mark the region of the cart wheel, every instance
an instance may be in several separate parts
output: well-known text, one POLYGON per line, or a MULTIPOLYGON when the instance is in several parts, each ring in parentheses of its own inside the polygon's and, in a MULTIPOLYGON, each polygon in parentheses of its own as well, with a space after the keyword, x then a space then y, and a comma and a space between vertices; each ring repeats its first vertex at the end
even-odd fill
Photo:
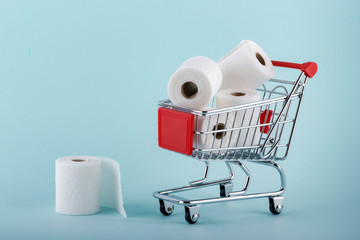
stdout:
POLYGON ((171 215, 174 209, 174 205, 170 203, 166 202, 163 200, 159 199, 160 207, 160 211, 164 216, 168 216, 171 215))
POLYGON ((283 208, 283 201, 284 197, 269 197, 269 206, 270 212, 275 215, 276 215, 280 214, 283 208))
POLYGON ((196 206, 190 207, 185 206, 185 220, 190 224, 195 224, 198 220, 200 216, 199 212, 200 206, 196 206))

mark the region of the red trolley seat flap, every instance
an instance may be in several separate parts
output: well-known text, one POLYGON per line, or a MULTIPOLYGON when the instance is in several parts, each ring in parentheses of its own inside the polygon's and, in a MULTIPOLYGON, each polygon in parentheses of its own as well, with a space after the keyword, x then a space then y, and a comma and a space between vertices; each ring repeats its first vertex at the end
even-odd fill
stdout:
POLYGON ((159 147, 174 151, 180 153, 188 155, 192 154, 193 141, 194 121, 194 115, 170 109, 164 108, 158 108, 158 141, 159 147))

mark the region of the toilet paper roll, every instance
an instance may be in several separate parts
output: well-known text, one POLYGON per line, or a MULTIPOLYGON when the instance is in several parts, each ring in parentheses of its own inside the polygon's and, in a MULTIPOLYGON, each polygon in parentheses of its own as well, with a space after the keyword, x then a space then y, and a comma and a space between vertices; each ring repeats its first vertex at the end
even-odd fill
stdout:
MULTIPOLYGON (((239 110, 234 113, 235 128, 240 127, 248 127, 250 128, 239 129, 241 130, 232 131, 235 139, 235 146, 240 147, 258 145, 260 140, 260 132, 259 127, 250 127, 256 125, 259 124, 260 111, 260 107, 256 107, 243 110, 239 110)), ((242 105, 260 100, 260 93, 255 90, 251 89, 226 89, 219 91, 216 95, 216 104, 218 108, 223 108, 242 105)))
POLYGON ((207 57, 197 56, 188 59, 180 66, 170 79, 168 85, 168 95, 171 101, 174 105, 196 109, 201 109, 205 107, 215 95, 222 83, 222 73, 217 63, 207 57))
POLYGON ((218 63, 222 71, 223 79, 221 89, 234 88, 256 89, 264 83, 273 77, 275 73, 274 70, 273 65, 270 59, 262 48, 254 42, 249 40, 243 40, 238 46, 225 56, 221 59, 220 59, 218 63))
MULTIPOLYGON (((210 115, 204 116, 198 116, 195 122, 195 127, 198 132, 204 132, 220 130, 224 130, 228 129, 228 131, 222 132, 202 134, 194 134, 194 140, 193 138, 194 147, 200 149, 213 149, 233 147, 236 139, 232 137, 231 130, 234 125, 234 115, 231 113, 223 113, 221 114, 210 115)), ((227 151, 225 150, 221 150, 220 153, 227 151)), ((211 110, 209 107, 205 110, 211 110)))
POLYGON ((250 89, 230 88, 228 89, 223 89, 216 93, 216 107, 219 108, 223 108, 241 105, 244 104, 255 102, 260 100, 260 94, 257 90, 250 89))
POLYGON ((123 207, 123 203, 121 191, 120 172, 119 164, 115 160, 106 158, 90 156, 69 156, 67 157, 63 157, 56 160, 56 175, 55 179, 56 189, 56 212, 68 215, 83 215, 94 214, 100 211, 101 206, 113 208, 126 217, 126 213, 123 207))

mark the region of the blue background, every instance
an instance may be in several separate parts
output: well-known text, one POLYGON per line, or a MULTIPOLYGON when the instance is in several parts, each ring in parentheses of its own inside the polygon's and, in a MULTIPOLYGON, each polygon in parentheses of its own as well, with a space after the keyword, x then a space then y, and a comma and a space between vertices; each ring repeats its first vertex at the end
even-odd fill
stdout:
MULTIPOLYGON (((100 239, 149 239, 216 239, 220 238, 267 239, 358 239, 360 235, 360 194, 358 189, 360 162, 357 155, 359 129, 358 123, 360 34, 360 1, 182 1, 0 1, 0 113, 0 239, 7 239, 100 239), (271 59, 297 62, 316 61, 319 66, 318 74, 308 83, 297 127, 288 159, 282 163, 287 175, 288 189, 285 195, 284 211, 279 217, 269 214, 267 199, 250 200, 202 206, 200 221, 194 225, 187 224, 183 218, 184 210, 178 206, 171 217, 163 217, 158 210, 158 201, 151 196, 153 191, 182 185, 202 175, 202 163, 178 154, 157 148, 157 101, 167 97, 167 83, 170 76, 185 59, 199 54, 218 60, 244 39, 251 39, 263 47, 271 59), (127 220, 109 208, 96 215, 76 217, 55 214, 54 188, 55 159, 66 155, 98 155, 114 158, 120 163, 125 206, 128 216, 127 220)), ((277 176, 266 168, 248 165, 254 172, 254 188, 278 188, 277 176)), ((220 164, 209 172, 215 176, 226 173, 220 164)))

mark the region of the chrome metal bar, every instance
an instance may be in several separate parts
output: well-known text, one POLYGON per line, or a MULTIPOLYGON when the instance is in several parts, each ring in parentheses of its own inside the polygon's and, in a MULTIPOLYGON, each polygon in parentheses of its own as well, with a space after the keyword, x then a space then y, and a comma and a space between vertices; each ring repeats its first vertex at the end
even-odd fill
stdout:
MULTIPOLYGON (((263 123, 265 124, 260 124, 248 126, 240 127, 236 127, 229 129, 220 130, 208 131, 199 132, 195 131, 194 133, 200 135, 210 134, 217 133, 226 132, 230 130, 240 130, 244 129, 255 128, 264 126, 268 126, 275 125, 272 123, 263 123)), ((287 120, 285 121, 279 121, 278 124, 283 124, 291 122, 294 122, 294 120, 287 120)))
POLYGON ((286 188, 286 178, 285 173, 281 166, 279 164, 275 163, 272 161, 254 161, 254 163, 262 164, 263 165, 270 166, 276 169, 278 172, 280 176, 281 186, 279 191, 280 191, 284 192, 286 188))
POLYGON ((171 202, 175 204, 183 205, 188 206, 202 204, 206 204, 222 202, 226 202, 239 200, 248 199, 260 198, 276 196, 283 194, 284 190, 280 190, 280 191, 269 192, 259 193, 247 194, 230 197, 222 197, 210 198, 191 200, 187 199, 174 195, 168 196, 170 195, 164 195, 159 192, 154 192, 153 196, 160 199, 171 202))
MULTIPOLYGON (((281 139, 279 138, 278 142, 277 139, 277 135, 282 117, 286 115, 281 112, 279 113, 276 112, 279 103, 278 102, 274 104, 273 114, 271 118, 270 122, 273 122, 276 115, 278 116, 278 124, 273 124, 273 128, 272 126, 273 132, 275 128, 276 129, 274 137, 271 137, 271 133, 272 132, 268 133, 268 137, 270 136, 272 140, 272 144, 273 144, 270 148, 269 154, 270 153, 272 153, 274 149, 276 151, 279 147, 280 141, 281 139)), ((269 98, 271 98, 275 91, 275 90, 279 89, 283 89, 284 92, 286 96, 288 96, 288 92, 286 88, 284 86, 280 85, 272 89, 271 93, 269 94, 269 98)), ((281 110, 285 107, 285 104, 283 102, 283 107, 281 110)), ((264 144, 266 144, 266 140, 265 138, 264 144)), ((260 154, 262 151, 263 150, 260 150, 260 154)), ((286 111, 286 113, 287 115, 288 111, 286 111)))
MULTIPOLYGON (((226 132, 222 135, 220 143, 220 149, 223 143, 223 140, 226 133, 226 132)), ((225 123, 227 123, 227 122, 229 118, 229 113, 230 115, 229 111, 226 115, 225 123)), ((219 122, 217 122, 217 126, 219 126, 219 122)), ((222 152, 219 150, 218 154, 219 154, 222 152)), ((215 142, 215 139, 214 140, 215 142)), ((230 144, 230 141, 229 142, 230 144)))
POLYGON ((290 84, 292 85, 296 82, 294 81, 284 80, 280 79, 271 79, 268 81, 273 82, 286 84, 290 84))
MULTIPOLYGON (((280 122, 279 122, 277 130, 275 136, 275 142, 277 138, 278 135, 279 142, 282 138, 281 139, 283 131, 283 130, 285 126, 283 123, 281 126, 280 122), (279 136, 278 134, 279 131, 279 136)), ((284 120, 282 121, 287 121, 287 116, 288 118, 290 108, 293 100, 290 100, 290 101, 287 108, 286 112, 283 116, 284 120)), ((276 156, 277 152, 279 148, 276 148, 274 152, 273 151, 273 156, 276 156)), ((278 116, 281 118, 282 116, 283 115, 278 116)), ((292 120, 290 121, 296 121, 294 120, 296 119, 292 120)))
MULTIPOLYGON (((230 131, 230 135, 228 143, 228 146, 226 147, 230 148, 230 143, 231 145, 233 135, 235 132, 233 129, 234 129, 237 117, 238 111, 235 111, 234 118, 234 120, 232 124, 232 129, 231 127, 232 131, 230 131)), ((229 153, 228 151, 227 154, 229 153)))
POLYGON ((278 191, 260 193, 246 194, 236 194, 232 196, 226 197, 222 197, 199 199, 192 200, 173 195, 167 195, 170 193, 184 191, 197 188, 208 186, 210 185, 205 184, 201 184, 197 185, 178 188, 167 190, 156 192, 152 195, 155 197, 176 204, 188 206, 193 205, 214 203, 217 202, 222 202, 239 200, 256 198, 271 197, 279 196, 285 192, 286 186, 286 181, 285 174, 281 166, 271 161, 259 161, 253 163, 257 163, 273 167, 277 170, 280 176, 281 185, 278 191))
POLYGON ((245 172, 246 176, 246 179, 245 184, 242 190, 241 191, 231 192, 229 194, 230 197, 241 195, 243 195, 247 191, 251 176, 250 172, 246 166, 242 163, 239 161, 237 162, 233 162, 233 164, 239 165, 241 169, 245 172))
POLYGON ((304 93, 306 82, 308 78, 309 77, 305 77, 303 84, 303 89, 302 87, 301 94, 299 100, 299 101, 296 112, 294 119, 294 123, 291 130, 289 138, 288 148, 287 149, 284 157, 286 157, 288 153, 292 139, 292 138, 296 124, 298 116, 302 101, 302 98, 304 93))
POLYGON ((202 179, 189 182, 189 185, 193 185, 200 184, 206 181, 208 173, 209 168, 209 164, 208 162, 204 162, 205 164, 206 165, 204 174, 202 179))
MULTIPOLYGON (((239 147, 223 148, 219 148, 211 149, 213 148, 205 149, 195 149, 196 151, 200 151, 200 150, 204 152, 216 151, 223 150, 240 150, 250 148, 261 148, 261 146, 257 146, 258 145, 254 146, 247 146, 239 147)), ((285 144, 278 144, 277 147, 286 147, 289 145, 285 144)), ((264 147, 273 147, 273 144, 269 144, 264 147)))
MULTIPOLYGON (((172 104, 170 100, 166 99, 166 100, 159 101, 158 106, 180 111, 183 112, 190 113, 195 115, 202 116, 207 115, 205 116, 215 115, 220 113, 224 113, 233 111, 242 110, 249 108, 258 107, 278 102, 282 102, 288 98, 288 96, 283 96, 279 97, 263 100, 256 102, 241 105, 232 107, 225 108, 213 109, 208 111, 204 111, 187 108, 176 106, 172 104)), ((291 96, 291 99, 295 99, 299 97, 299 93, 296 93, 291 96)))
POLYGON ((225 183, 230 181, 233 180, 234 176, 234 172, 233 168, 230 164, 230 163, 226 161, 225 163, 227 167, 230 174, 228 178, 216 180, 209 182, 203 182, 196 184, 190 184, 189 186, 185 186, 177 188, 160 191, 159 194, 169 194, 174 192, 178 192, 185 191, 196 188, 203 187, 220 184, 221 183, 225 183))
MULTIPOLYGON (((277 125, 280 120, 280 118, 283 113, 290 102, 291 100, 291 96, 294 94, 301 79, 304 74, 304 72, 302 72, 298 78, 294 86, 289 95, 286 99, 283 107, 279 114, 279 116, 275 121, 273 126, 270 130, 266 139, 260 151, 260 155, 265 159, 270 155, 275 148, 273 146, 269 152, 265 154, 265 146, 269 140, 273 131, 274 131, 275 126, 277 125)), ((274 145, 274 146, 278 145, 280 140, 278 140, 274 145)))

